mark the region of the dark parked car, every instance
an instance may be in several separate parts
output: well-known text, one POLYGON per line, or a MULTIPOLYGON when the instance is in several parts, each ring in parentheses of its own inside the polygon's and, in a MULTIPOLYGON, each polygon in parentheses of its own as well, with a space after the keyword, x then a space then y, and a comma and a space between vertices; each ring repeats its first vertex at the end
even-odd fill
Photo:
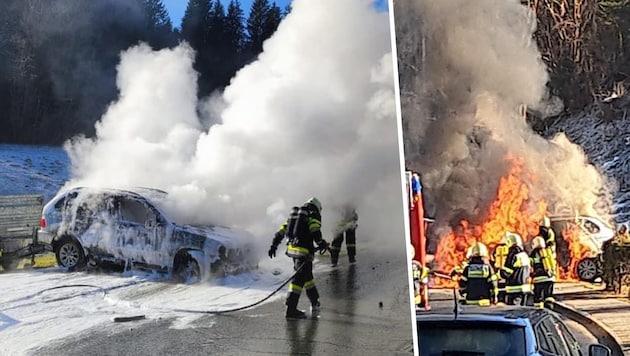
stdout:
MULTIPOLYGON (((506 306, 492 307, 465 306, 460 313, 428 313, 416 314, 420 356, 524 356, 528 355, 543 356, 579 356, 583 355, 575 338, 557 314, 547 309, 539 309, 527 307, 512 307, 506 306)), ((598 344, 590 346, 589 356, 608 356, 612 353, 607 347, 598 344)))
POLYGON ((81 268, 87 265, 112 264, 150 268, 172 273, 177 280, 193 282, 208 274, 231 274, 254 268, 257 264, 252 251, 252 236, 245 232, 214 225, 194 226, 176 223, 166 212, 167 193, 159 190, 143 188, 127 189, 74 188, 60 193, 44 206, 38 237, 39 241, 51 245, 59 265, 69 270, 81 268))

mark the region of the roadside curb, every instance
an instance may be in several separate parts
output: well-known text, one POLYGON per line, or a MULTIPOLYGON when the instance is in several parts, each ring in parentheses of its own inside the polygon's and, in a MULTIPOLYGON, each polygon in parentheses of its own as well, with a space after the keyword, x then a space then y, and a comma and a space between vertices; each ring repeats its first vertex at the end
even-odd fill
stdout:
POLYGON ((596 328, 598 342, 611 348, 612 356, 623 356, 624 354, 620 344, 619 340, 615 335, 613 331, 593 318, 589 313, 578 310, 561 302, 556 301, 552 302, 553 310, 570 318, 590 328, 596 328))

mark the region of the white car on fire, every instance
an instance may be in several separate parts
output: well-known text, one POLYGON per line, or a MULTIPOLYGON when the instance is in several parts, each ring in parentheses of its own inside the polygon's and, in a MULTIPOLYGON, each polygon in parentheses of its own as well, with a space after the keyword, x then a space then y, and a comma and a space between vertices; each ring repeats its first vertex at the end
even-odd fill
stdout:
POLYGON ((568 242, 562 238, 563 231, 567 229, 569 230, 576 229, 578 234, 578 240, 586 252, 576 264, 576 272, 580 280, 592 282, 602 275, 602 269, 600 261, 600 257, 603 243, 613 238, 616 232, 605 223, 596 217, 576 215, 578 216, 551 216, 551 225, 556 234, 558 262, 560 266, 565 267, 569 265, 570 257, 568 242))
POLYGON ((257 263, 252 244, 253 238, 249 233, 215 225, 195 226, 180 224, 165 214, 167 193, 156 189, 136 188, 123 190, 80 187, 61 192, 44 206, 38 237, 38 242, 50 244, 55 253, 58 265, 68 270, 80 269, 87 265, 94 266, 105 263, 148 268, 171 273, 176 280, 183 282, 197 282, 204 276, 232 274, 255 268, 257 263))

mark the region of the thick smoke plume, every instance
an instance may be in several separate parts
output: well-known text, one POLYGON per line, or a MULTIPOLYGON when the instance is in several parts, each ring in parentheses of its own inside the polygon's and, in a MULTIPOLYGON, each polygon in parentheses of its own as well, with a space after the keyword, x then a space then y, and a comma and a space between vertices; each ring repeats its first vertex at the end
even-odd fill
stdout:
POLYGON ((587 160, 582 150, 561 134, 548 141, 533 132, 524 119, 523 106, 545 115, 561 110, 561 104, 549 95, 546 85, 549 78, 532 35, 535 29, 535 16, 517 0, 451 0, 447 1, 416 0, 398 2, 395 9, 401 73, 406 159, 408 167, 420 171, 435 213, 441 226, 454 226, 462 217, 474 222, 483 222, 491 201, 495 199, 500 178, 508 172, 511 162, 507 156, 524 158, 523 180, 530 186, 530 198, 547 200, 551 213, 563 206, 575 209, 581 213, 607 215, 610 200, 603 177, 587 160), (604 206, 596 211, 595 206, 603 202, 604 206))
POLYGON ((312 195, 323 201, 323 236, 329 240, 339 213, 337 207, 350 202, 358 207, 360 238, 388 238, 401 253, 404 240, 402 199, 388 14, 376 12, 369 1, 295 0, 292 11, 282 22, 274 36, 267 41, 258 60, 240 70, 224 93, 200 103, 196 98, 196 74, 192 68, 194 52, 184 44, 172 49, 155 52, 145 45, 134 46, 122 54, 117 79, 120 95, 97 125, 95 139, 77 138, 65 145, 72 159, 74 179, 67 186, 152 187, 169 191, 171 213, 185 223, 216 223, 247 228, 267 245, 292 206, 301 204, 312 195))

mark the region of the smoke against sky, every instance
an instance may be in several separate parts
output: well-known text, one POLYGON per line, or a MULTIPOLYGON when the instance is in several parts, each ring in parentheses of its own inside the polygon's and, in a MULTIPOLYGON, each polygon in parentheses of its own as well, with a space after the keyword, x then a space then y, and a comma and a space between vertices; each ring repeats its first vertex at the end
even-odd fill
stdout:
MULTIPOLYGON (((411 88, 415 96, 406 96, 403 112, 407 126, 405 147, 408 167, 421 172, 440 224, 455 224, 462 218, 474 221, 482 221, 490 203, 496 197, 499 179, 508 172, 511 162, 505 159, 508 154, 525 160, 524 178, 530 187, 530 199, 547 199, 552 208, 562 205, 572 207, 583 213, 594 213, 594 205, 607 185, 604 179, 594 166, 590 165, 581 149, 561 134, 548 141, 533 132, 519 111, 520 104, 544 113, 555 113, 562 107, 558 100, 549 96, 546 86, 548 75, 532 35, 535 28, 535 16, 517 0, 440 1, 417 0, 397 5, 396 15, 405 31, 419 31, 423 36, 402 34, 403 67, 410 59, 416 66, 411 88), (415 25, 411 22, 414 15, 418 17, 415 25), (528 179, 532 173, 536 179, 528 179)), ((610 197, 606 195, 603 200, 608 204, 610 197)))
POLYGON ((272 38, 267 41, 258 60, 240 70, 222 95, 200 102, 196 98, 196 74, 192 68, 194 53, 186 44, 156 52, 143 44, 122 53, 117 80, 120 96, 96 125, 96 139, 76 138, 66 144, 73 166, 73 178, 68 186, 82 185, 116 187, 140 186, 160 188, 170 192, 172 212, 188 223, 217 223, 247 228, 267 243, 292 206, 300 204, 313 195, 322 200, 324 237, 329 239, 338 213, 335 208, 347 202, 356 203, 359 216, 360 232, 365 238, 388 237, 397 249, 404 245, 404 235, 391 48, 388 14, 376 11, 370 1, 294 0, 292 12, 285 18, 272 38), (207 129, 206 122, 216 123, 207 129))

